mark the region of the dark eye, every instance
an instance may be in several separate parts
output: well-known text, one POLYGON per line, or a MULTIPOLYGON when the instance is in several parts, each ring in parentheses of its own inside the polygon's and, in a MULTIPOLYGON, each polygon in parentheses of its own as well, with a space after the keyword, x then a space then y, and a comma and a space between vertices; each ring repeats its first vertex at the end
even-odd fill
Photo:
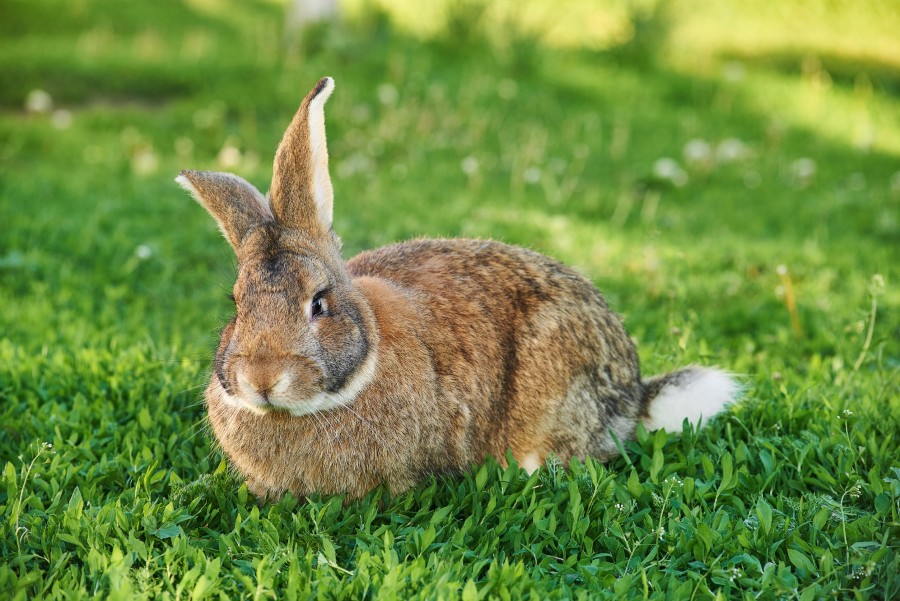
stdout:
POLYGON ((325 297, 327 290, 324 290, 317 293, 312 299, 310 312, 312 317, 315 318, 327 314, 328 310, 327 302, 325 297))

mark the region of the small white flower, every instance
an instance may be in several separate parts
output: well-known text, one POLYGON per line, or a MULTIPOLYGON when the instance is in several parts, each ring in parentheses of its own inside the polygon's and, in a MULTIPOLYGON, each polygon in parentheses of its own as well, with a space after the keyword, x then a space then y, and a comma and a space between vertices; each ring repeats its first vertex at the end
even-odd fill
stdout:
POLYGON ((398 101, 399 95, 397 88, 393 85, 389 83, 384 83, 378 86, 377 93, 379 101, 382 104, 387 106, 394 105, 398 101))
POLYGON ((29 92, 25 101, 25 107, 28 112, 45 114, 51 112, 53 105, 53 100, 49 93, 40 89, 36 89, 29 92))
POLYGON ((240 150, 232 146, 227 146, 222 148, 218 156, 218 161, 223 167, 232 168, 238 166, 240 162, 241 156, 240 150))
POLYGON ((478 161, 475 157, 471 156, 466 156, 461 162, 461 168, 463 172, 468 176, 472 176, 478 171, 479 167, 478 161))
POLYGON ((667 181, 678 187, 685 185, 688 181, 688 175, 674 159, 668 157, 664 157, 655 161, 652 168, 653 175, 658 179, 667 181))
POLYGON ((789 169, 792 179, 799 185, 804 186, 809 184, 816 174, 817 170, 816 162, 812 159, 807 157, 803 157, 792 162, 789 169))
POLYGON ((853 412, 852 411, 848 409, 844 409, 842 412, 842 416, 845 418, 848 418, 853 415, 853 412))
POLYGON ((787 267, 785 265, 781 264, 776 267, 776 272, 779 276, 783 276, 787 275, 788 271, 787 267))
POLYGON ((242 158, 242 154, 237 145, 236 141, 232 139, 228 139, 223 146, 218 155, 217 158, 218 163, 224 168, 229 169, 233 169, 240 165, 242 158))
POLYGON ((706 165, 710 163, 712 159, 712 150, 711 146, 707 141, 700 139, 691 139, 685 145, 683 149, 683 155, 686 162, 691 165, 706 165))
POLYGON ((660 526, 657 530, 656 533, 658 539, 662 540, 665 536, 666 532, 664 528, 660 526))
POLYGON ((538 183, 541 179, 541 171, 539 167, 528 167, 523 173, 523 179, 526 183, 530 184, 534 184, 538 183))
POLYGON ((140 147, 132 158, 132 170, 138 175, 148 175, 153 173, 157 170, 158 164, 158 159, 152 148, 148 147, 140 147))
POLYGON ((680 165, 673 159, 667 157, 663 157, 654 162, 653 167, 653 174, 662 179, 670 179, 676 175, 681 169, 680 165))
POLYGON ((749 157, 750 152, 746 145, 741 140, 734 138, 729 138, 720 142, 716 149, 716 157, 719 163, 729 163, 739 161, 749 157))
POLYGON ((145 244, 139 244, 135 249, 135 255, 138 259, 143 260, 149 259, 152 255, 152 251, 151 247, 145 244))

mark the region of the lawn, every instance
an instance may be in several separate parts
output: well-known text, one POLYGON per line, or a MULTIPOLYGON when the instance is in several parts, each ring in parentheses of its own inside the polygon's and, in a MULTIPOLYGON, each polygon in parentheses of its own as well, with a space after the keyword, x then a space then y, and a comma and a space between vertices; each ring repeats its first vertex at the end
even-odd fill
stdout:
POLYGON ((299 38, 284 35, 285 6, 273 0, 4 0, 0 16, 0 598, 428 599, 688 598, 900 598, 900 40, 900 12, 890 0, 746 2, 567 0, 558 4, 454 0, 422 8, 412 0, 347 2, 344 21, 299 38), (230 170, 267 189, 275 145, 305 92, 324 74, 338 82, 327 110, 337 230, 347 254, 416 236, 483 236, 531 247, 573 265, 595 281, 638 342, 645 375, 692 363, 718 365, 743 376, 744 400, 698 431, 639 433, 614 462, 550 463, 533 475, 490 461, 464 476, 436 478, 394 499, 381 490, 346 506, 339 497, 290 498, 260 506, 227 467, 206 426, 201 395, 220 326, 228 319, 235 263, 213 220, 172 181, 182 168, 230 170))

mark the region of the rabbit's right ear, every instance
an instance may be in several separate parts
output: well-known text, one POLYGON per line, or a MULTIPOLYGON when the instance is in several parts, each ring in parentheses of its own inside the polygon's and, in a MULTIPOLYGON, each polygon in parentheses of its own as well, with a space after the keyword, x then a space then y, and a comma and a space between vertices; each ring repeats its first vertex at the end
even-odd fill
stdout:
POLYGON ((331 239, 333 191, 328 169, 328 155, 325 128, 324 105, 335 88, 333 78, 325 77, 307 94, 289 126, 285 132, 276 152, 270 196, 274 215, 279 224, 304 231, 315 238, 331 239))
POLYGON ((185 170, 176 178, 176 182, 191 193, 194 199, 206 209, 215 219, 224 235, 236 252, 241 241, 248 232, 257 226, 274 220, 268 200, 250 183, 236 175, 225 173, 185 170))

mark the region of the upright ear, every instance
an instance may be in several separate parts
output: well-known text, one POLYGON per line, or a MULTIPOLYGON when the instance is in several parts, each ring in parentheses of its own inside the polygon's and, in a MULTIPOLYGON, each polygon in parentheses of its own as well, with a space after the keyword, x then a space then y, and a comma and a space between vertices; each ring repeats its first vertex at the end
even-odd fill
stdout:
POLYGON ((238 176, 226 173, 208 172, 185 170, 176 178, 176 182, 191 193, 194 199, 206 209, 216 220, 225 237, 233 248, 237 251, 243 237, 253 228, 273 219, 272 212, 266 199, 253 185, 238 176))
POLYGON ((315 236, 323 236, 328 238, 332 224, 333 190, 328 170, 328 154, 326 140, 324 106, 334 89, 333 78, 325 77, 308 93, 285 133, 276 151, 270 195, 275 219, 284 226, 303 230, 315 236))

